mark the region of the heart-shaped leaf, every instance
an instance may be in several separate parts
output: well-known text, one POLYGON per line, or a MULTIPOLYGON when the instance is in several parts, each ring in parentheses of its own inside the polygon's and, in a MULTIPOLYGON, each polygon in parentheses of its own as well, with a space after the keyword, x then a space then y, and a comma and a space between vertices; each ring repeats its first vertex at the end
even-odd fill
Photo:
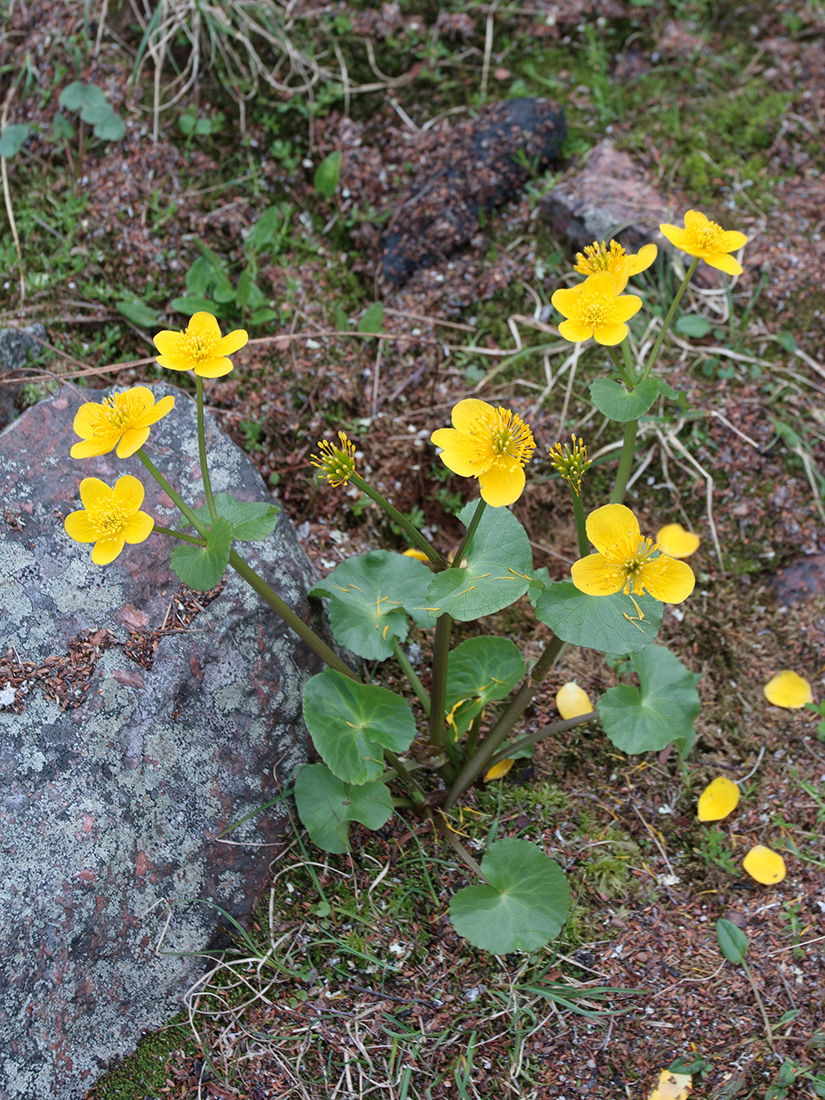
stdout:
POLYGON ((310 590, 310 595, 330 597, 329 613, 330 625, 337 642, 358 655, 370 660, 384 660, 393 654, 393 638, 403 641, 408 636, 410 616, 423 626, 433 625, 433 618, 426 609, 427 591, 432 575, 428 568, 418 560, 389 551, 372 551, 346 560, 310 590))
POLYGON ((359 785, 377 779, 384 769, 383 747, 399 754, 407 749, 415 736, 415 721, 409 705, 396 694, 379 686, 361 683, 330 668, 313 677, 305 685, 303 700, 304 718, 318 753, 336 776, 345 782, 359 785))
POLYGON ((450 905, 450 917, 456 931, 474 945, 498 955, 518 951, 536 951, 559 935, 570 908, 570 890, 561 867, 534 844, 522 839, 505 838, 490 845, 480 867, 489 884, 463 888, 453 898, 450 905))
POLYGON ((702 707, 696 687, 699 677, 689 672, 675 654, 662 646, 651 645, 632 656, 631 660, 639 677, 641 689, 626 684, 611 688, 600 699, 598 709, 606 734, 614 745, 629 754, 661 750, 673 742, 683 758, 689 753, 694 741, 694 722, 702 707))
MULTIPOLYGON (((232 526, 234 538, 240 541, 256 541, 267 537, 274 529, 277 524, 277 518, 280 508, 274 504, 259 501, 245 502, 239 501, 226 492, 220 492, 214 495, 214 500, 219 516, 228 521, 232 526)), ((205 505, 194 511, 206 524, 210 522, 209 507, 205 505)))
POLYGON ((623 654, 638 651, 649 645, 658 633, 662 616, 662 604, 648 595, 635 600, 644 617, 640 620, 634 603, 624 594, 594 596, 581 592, 570 581, 550 584, 539 597, 535 605, 536 618, 548 625, 560 639, 568 643, 609 653, 623 654))
MULTIPOLYGON (((508 509, 487 507, 484 511, 466 556, 467 566, 446 570, 438 574, 430 582, 426 606, 435 616, 447 611, 455 620, 470 621, 495 612, 511 604, 527 591, 533 575, 532 554, 528 537, 522 525, 508 509)), ((471 521, 477 506, 475 501, 466 505, 457 515, 466 528, 471 521)))
POLYGON ((637 420, 651 407, 660 391, 660 383, 658 378, 651 376, 635 386, 632 391, 627 391, 624 385, 609 379, 598 379, 591 383, 590 388, 591 399, 601 413, 613 421, 626 422, 637 420))
POLYGON ((191 588, 198 591, 209 591, 217 585, 224 575, 232 545, 233 532, 231 524, 226 520, 219 517, 206 533, 206 546, 202 547, 187 543, 174 549, 170 556, 170 565, 180 580, 191 588))
POLYGON ((340 781, 324 764, 312 764, 302 767, 296 776, 294 795, 299 816, 316 846, 329 853, 345 853, 349 848, 349 822, 356 821, 373 830, 380 829, 393 814, 392 796, 384 782, 373 782, 362 785, 353 785, 340 781))
POLYGON ((478 637, 466 640, 450 652, 448 659, 446 694, 446 708, 459 735, 465 733, 473 718, 491 701, 505 698, 525 674, 525 661, 518 647, 511 640, 495 637, 478 637))
POLYGON ((18 152, 28 137, 29 131, 29 127, 24 124, 12 124, 4 128, 0 137, 0 157, 11 158, 18 152))

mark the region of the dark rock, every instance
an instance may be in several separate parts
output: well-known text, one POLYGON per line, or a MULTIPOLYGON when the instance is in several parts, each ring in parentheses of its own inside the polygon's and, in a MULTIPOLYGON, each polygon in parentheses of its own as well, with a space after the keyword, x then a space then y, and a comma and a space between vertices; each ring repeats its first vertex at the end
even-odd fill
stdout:
POLYGON ((9 380, 3 376, 19 370, 27 365, 31 356, 36 355, 40 349, 40 341, 46 341, 46 333, 42 324, 35 324, 24 328, 0 329, 0 430, 17 417, 23 408, 22 401, 23 382, 9 380))
POLYGON ((782 568, 772 580, 777 592, 777 598, 780 606, 787 607, 807 602, 813 597, 825 596, 825 554, 813 554, 798 558, 782 568))
POLYGON ((570 170, 550 193, 540 201, 539 206, 557 238, 573 250, 580 250, 596 241, 608 241, 613 237, 632 250, 652 240, 661 241, 658 227, 660 223, 672 220, 669 207, 627 153, 616 150, 612 142, 605 140, 593 149, 584 165, 570 170))
POLYGON ((541 170, 558 161, 567 128, 562 108, 546 99, 519 98, 502 101, 482 111, 479 116, 444 133, 427 134, 421 139, 419 176, 398 203, 397 211, 383 242, 383 278, 398 285, 419 268, 434 265, 468 242, 479 231, 479 219, 511 199, 525 183, 533 170, 541 170))
MULTIPOLYGON (((279 794, 282 779, 306 758, 306 735, 301 718, 302 686, 320 664, 231 570, 219 595, 187 592, 167 567, 171 540, 155 534, 104 568, 91 564, 90 547, 69 540, 61 520, 79 507, 79 479, 96 475, 110 484, 126 472, 138 476, 147 488, 143 508, 166 526, 178 525, 169 501, 135 458, 70 459, 73 412, 88 395, 64 388, 56 398, 31 408, 0 435, 0 476, 6 519, 0 526, 0 898, 3 920, 0 936, 0 1095, 6 1100, 78 1100, 114 1057, 131 1051, 144 1029, 157 1027, 180 1007, 182 995, 204 970, 203 954, 215 940, 219 906, 242 922, 269 879, 269 865, 286 824, 279 806, 254 815, 224 839, 220 833, 279 794), (188 627, 169 629, 182 606, 196 616, 188 627)), ((243 554, 292 607, 308 619, 307 587, 316 578, 284 516, 265 542, 239 544, 243 554)), ((171 386, 156 386, 156 394, 175 393, 176 408, 152 430, 147 452, 186 498, 198 467, 194 402, 171 386)), ((206 419, 214 490, 230 490, 243 499, 270 499, 250 460, 206 419)))

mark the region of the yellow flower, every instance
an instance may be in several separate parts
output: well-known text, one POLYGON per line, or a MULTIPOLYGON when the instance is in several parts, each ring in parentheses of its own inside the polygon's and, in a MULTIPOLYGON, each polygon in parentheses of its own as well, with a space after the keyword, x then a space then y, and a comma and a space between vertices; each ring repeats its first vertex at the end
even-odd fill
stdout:
POLYGON ((785 670, 774 676, 763 688, 763 692, 767 700, 773 705, 788 709, 798 709, 813 701, 812 689, 808 681, 793 671, 785 670))
POLYGON ((641 537, 638 521, 631 510, 620 504, 609 504, 591 512, 586 522, 587 536, 599 552, 578 560, 572 567, 572 581, 579 590, 591 595, 608 595, 623 591, 626 595, 641 596, 646 590, 656 599, 666 603, 682 603, 694 589, 695 578, 689 566, 666 555, 652 556, 660 549, 655 542, 641 537))
POLYGON ((182 332, 162 331, 153 338, 155 346, 162 354, 156 358, 160 366, 179 371, 194 370, 196 375, 206 378, 215 378, 228 374, 234 367, 228 356, 241 349, 248 342, 248 333, 243 330, 235 330, 222 337, 216 317, 207 312, 198 312, 191 317, 188 327, 182 332))
POLYGON ((126 474, 111 489, 98 478, 87 478, 80 481, 79 491, 84 510, 69 513, 64 522, 66 532, 74 540, 82 543, 95 542, 92 552, 92 561, 99 565, 109 564, 119 555, 125 543, 136 544, 147 539, 154 527, 154 519, 149 515, 139 510, 144 498, 144 487, 138 479, 126 474))
POLYGON ((735 809, 738 804, 740 793, 738 785, 727 777, 719 776, 710 783, 703 791, 699 797, 697 807, 697 815, 700 821, 715 821, 724 819, 735 809))
POLYGON ((147 441, 151 426, 173 409, 175 399, 172 395, 162 398, 156 405, 153 393, 146 387, 136 386, 123 393, 113 394, 99 403, 85 403, 78 409, 73 424, 73 429, 82 439, 71 448, 71 457, 78 459, 106 454, 117 448, 117 456, 124 459, 132 455, 147 441))
POLYGON ((340 446, 338 447, 325 440, 319 441, 318 446, 322 454, 310 456, 311 464, 319 468, 322 472, 319 477, 326 479, 331 486, 335 488, 346 484, 355 471, 355 446, 347 437, 345 433, 339 431, 338 435, 340 446))
POLYGON ((685 214, 684 229, 668 223, 659 225, 660 230, 667 240, 677 248, 689 255, 703 260, 709 265, 731 275, 741 274, 743 269, 740 263, 729 254, 742 248, 747 242, 748 238, 742 232, 731 230, 727 231, 698 211, 690 210, 685 214))
POLYGON ((576 254, 575 271, 588 276, 605 270, 614 276, 617 286, 617 291, 621 292, 625 287, 629 278, 649 268, 656 258, 658 250, 655 244, 644 245, 637 254, 630 254, 614 239, 608 245, 594 241, 592 245, 584 247, 584 252, 576 254))
POLYGON ((523 491, 525 483, 524 467, 530 460, 536 445, 530 428, 513 411, 500 407, 496 408, 478 399, 467 399, 459 402, 452 410, 452 428, 437 429, 431 436, 431 442, 441 449, 440 457, 447 467, 460 476, 478 478, 482 500, 494 507, 506 506, 516 501, 523 491))
POLYGON ((567 319, 559 325, 559 332, 564 339, 574 343, 583 342, 592 337, 600 344, 610 346, 619 345, 627 336, 629 331, 625 322, 637 313, 642 304, 641 299, 633 295, 620 295, 621 288, 612 274, 606 271, 602 271, 588 277, 584 282, 575 287, 557 290, 552 296, 551 303, 567 319))
POLYGON ((743 867, 748 874, 759 883, 765 885, 773 885, 782 881, 786 876, 786 866, 781 855, 762 845, 756 845, 748 852, 743 861, 743 867))
POLYGON ((556 694, 555 702, 562 719, 566 720, 576 718, 591 713, 594 708, 586 692, 576 682, 566 682, 556 694))
POLYGON ((694 533, 687 531, 680 523, 673 523, 664 526, 657 531, 656 539, 661 551, 671 557, 681 559, 692 555, 698 548, 700 544, 700 537, 694 533))

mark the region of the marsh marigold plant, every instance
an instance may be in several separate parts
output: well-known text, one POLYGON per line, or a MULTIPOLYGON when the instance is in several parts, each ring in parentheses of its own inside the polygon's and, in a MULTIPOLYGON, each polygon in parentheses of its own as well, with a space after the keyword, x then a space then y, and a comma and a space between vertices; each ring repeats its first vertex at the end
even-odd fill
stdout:
POLYGON ((117 558, 126 543, 135 544, 145 541, 154 529, 154 519, 140 509, 144 496, 144 487, 138 479, 126 474, 111 488, 98 478, 85 478, 80 483, 79 490, 83 509, 69 514, 64 522, 66 532, 73 540, 83 543, 94 543, 91 556, 94 563, 100 565, 109 564, 117 558))
POLYGON ((684 217, 684 228, 666 223, 659 226, 661 232, 676 248, 730 275, 740 275, 743 270, 741 264, 730 254, 744 247, 748 239, 745 234, 734 230, 726 230, 699 211, 689 209, 684 217))
POLYGON ((441 449, 440 457, 447 467, 460 476, 477 478, 482 499, 490 506, 499 507, 514 503, 522 493, 525 483, 524 466, 530 461, 536 445, 530 428, 511 410, 492 406, 478 399, 464 399, 452 409, 452 428, 437 429, 431 436, 431 442, 441 449))
POLYGON ((607 595, 623 592, 627 595, 640 596, 647 592, 660 602, 676 604, 686 599, 694 589, 695 576, 687 564, 660 553, 657 544, 641 535, 638 521, 630 509, 620 504, 609 504, 591 512, 586 521, 587 536, 598 552, 576 561, 572 567, 572 580, 577 589, 589 595, 607 595))
POLYGON ((551 298, 552 305, 566 318, 559 326, 559 332, 564 339, 574 343, 584 342, 592 337, 600 344, 608 346, 618 345, 628 336, 629 330, 626 322, 638 312, 642 304, 641 299, 634 295, 622 295, 620 286, 613 274, 605 270, 589 276, 584 282, 573 288, 563 288, 556 291, 551 298))
POLYGON ((205 378, 215 378, 228 374, 233 368, 230 355, 244 347, 249 339, 246 330, 234 330, 222 338, 217 319, 209 312, 198 312, 191 317, 189 324, 182 332, 163 330, 152 339, 160 354, 157 358, 158 365, 177 371, 193 370, 196 375, 205 378))
POLYGON ((646 244, 635 254, 627 253, 623 246, 614 240, 608 243, 595 241, 582 252, 576 254, 575 270, 579 273, 588 276, 604 272, 610 273, 615 279, 618 293, 623 290, 630 278, 649 268, 655 260, 658 252, 656 244, 646 244))
POLYGON ((104 455, 116 449, 117 458, 127 458, 140 449, 148 439, 150 427, 170 412, 176 400, 170 394, 156 403, 153 393, 146 387, 136 386, 123 393, 115 393, 98 403, 88 402, 79 407, 74 419, 73 429, 82 439, 71 448, 71 458, 80 459, 104 455))

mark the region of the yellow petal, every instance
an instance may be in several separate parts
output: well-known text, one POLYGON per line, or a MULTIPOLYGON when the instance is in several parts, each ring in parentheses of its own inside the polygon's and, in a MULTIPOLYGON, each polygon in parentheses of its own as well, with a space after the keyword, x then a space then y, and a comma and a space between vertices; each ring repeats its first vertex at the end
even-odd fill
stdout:
POLYGON ((628 326, 622 323, 617 322, 613 323, 604 323, 594 328, 593 335, 597 343, 604 346, 616 346, 624 341, 627 337, 629 333, 628 326))
POLYGON ((228 356, 244 347, 248 341, 248 333, 244 330, 233 330, 221 339, 216 349, 216 355, 223 356, 228 356))
POLYGON ((153 343, 162 356, 182 357, 184 355, 182 346, 183 338, 182 333, 165 330, 160 332, 153 337, 153 343))
POLYGON ((568 317, 578 310, 581 294, 580 286, 573 288, 561 288, 555 291, 551 297, 551 302, 554 308, 565 317, 568 317))
POLYGON ((715 253, 707 255, 703 255, 702 259, 710 266, 720 270, 729 275, 737 275, 742 274, 743 270, 742 265, 732 256, 722 253, 715 253))
POLYGON ((64 528, 71 539, 82 543, 95 542, 98 536, 97 530, 92 524, 87 513, 83 511, 77 511, 67 515, 64 521, 64 528))
POLYGON ((743 861, 743 866, 748 875, 763 885, 773 885, 782 881, 786 876, 786 866, 781 855, 762 845, 757 845, 750 850, 743 861))
POLYGON ((403 552, 403 556, 407 556, 423 562, 426 564, 429 560, 426 554, 422 551, 416 548, 409 548, 403 552))
POLYGON ((106 540, 98 541, 93 548, 91 556, 93 563, 100 565, 106 565, 111 563, 119 555, 123 548, 125 541, 123 534, 121 532, 117 537, 106 540))
POLYGON ((746 235, 738 231, 727 231, 723 233, 719 246, 721 251, 728 252, 737 251, 742 248, 747 244, 748 239, 746 235))
POLYGON ((99 415, 100 405, 94 402, 87 402, 80 406, 75 415, 73 423, 73 429, 75 433, 83 438, 87 438, 95 433, 97 420, 99 415))
POLYGON ((482 400, 470 398, 462 400, 455 405, 452 411, 451 420, 454 428, 463 433, 468 433, 478 419, 495 412, 495 408, 482 400))
POLYGON ((192 361, 190 357, 182 355, 178 355, 164 354, 156 358, 156 362, 161 366, 165 368, 180 371, 187 371, 192 369, 192 361))
POLYGON ((149 426, 141 428, 132 428, 125 431, 122 436, 117 446, 116 454, 118 458, 127 458, 134 454, 142 447, 149 437, 150 431, 149 426))
POLYGON ((620 322, 625 322, 631 318, 638 312, 642 305, 642 301, 637 295, 622 295, 615 298, 610 307, 610 317, 611 323, 620 322))
POLYGON ((489 505, 493 507, 501 507, 514 503, 520 496, 524 488, 526 480, 523 467, 514 460, 511 465, 500 462, 478 476, 479 486, 482 499, 489 505))
POLYGON ((652 243, 648 243, 640 248, 638 254, 627 256, 628 266, 628 275, 635 275, 645 270, 651 266, 655 260, 658 253, 658 249, 656 245, 652 243))
POLYGON ((692 1075, 674 1073, 668 1070, 663 1070, 660 1074, 657 1086, 649 1095, 648 1100, 687 1100, 692 1090, 692 1075))
POLYGON ((584 322, 576 320, 566 320, 559 324, 558 328, 561 336, 566 340, 573 343, 580 343, 590 339, 593 335, 593 326, 584 322))
POLYGON ((469 435, 451 428, 443 428, 435 431, 431 436, 431 442, 442 450, 439 457, 450 470, 462 477, 474 477, 483 472, 488 464, 475 439, 469 435))
POLYGON ((687 531, 680 523, 673 523, 664 526, 657 531, 656 541, 662 552, 670 557, 680 559, 691 556, 698 548, 700 544, 700 537, 694 533, 687 531))
POLYGON ((101 506, 110 503, 112 496, 112 490, 101 479, 91 477, 81 480, 79 487, 80 497, 86 511, 93 511, 101 506))
POLYGON ((127 515, 134 514, 139 509, 145 494, 144 486, 138 479, 131 475, 126 475, 118 479, 114 487, 113 494, 114 498, 127 515))
POLYGON ((664 603, 677 604, 683 602, 693 591, 695 584, 695 577, 690 567, 685 563, 664 555, 645 564, 639 571, 638 575, 644 588, 656 599, 664 603))
POLYGON ((514 759, 505 758, 492 766, 483 776, 483 781, 486 782, 502 778, 510 771, 515 761, 514 759))
POLYGON ((622 504, 609 504, 592 511, 586 519, 586 529, 589 540, 599 552, 603 553, 629 537, 640 539, 640 530, 638 522, 633 512, 622 504))
POLYGON ((221 340, 220 331, 220 327, 216 318, 211 313, 204 311, 199 311, 191 317, 189 324, 186 331, 191 336, 203 341, 214 339, 216 342, 221 340))
POLYGON ((577 589, 585 594, 601 596, 613 594, 620 591, 625 583, 625 578, 622 574, 618 574, 614 567, 600 554, 592 554, 575 562, 571 568, 571 575, 572 581, 577 589))
POLYGON ((617 293, 617 285, 614 276, 608 271, 600 271, 588 277, 583 284, 581 284, 580 289, 592 294, 609 298, 615 297, 617 293))
POLYGON ((154 519, 145 512, 139 511, 128 518, 124 526, 123 533, 126 543, 135 544, 145 541, 152 532, 154 525, 154 519))
POLYGON ((576 682, 567 682, 557 691, 555 699, 557 708, 562 718, 566 720, 583 716, 593 711, 593 706, 586 692, 576 682))
POLYGON ((766 698, 771 704, 788 709, 798 709, 813 701, 813 697, 810 683, 795 672, 790 670, 786 670, 777 674, 764 686, 763 691, 766 698))
POLYGON ((207 360, 203 360, 197 363, 194 367, 194 373, 198 376, 205 378, 215 378, 224 376, 232 371, 233 365, 230 359, 216 356, 207 360))
MULTIPOLYGON (((174 396, 169 395, 164 397, 154 405, 154 398, 150 391, 146 390, 151 400, 144 407, 143 415, 140 418, 141 425, 147 426, 155 423, 168 414, 174 406, 175 400, 174 396)), ((143 389, 139 387, 135 389, 143 389)))
POLYGON ((103 440, 99 437, 94 439, 84 440, 73 445, 70 451, 70 456, 75 459, 79 459, 99 456, 108 453, 114 449, 118 436, 114 435, 103 440))
POLYGON ((726 818, 737 806, 740 795, 739 787, 736 783, 725 777, 719 776, 706 787, 699 797, 697 807, 697 815, 700 821, 717 821, 726 818))
POLYGON ((675 247, 681 251, 690 252, 692 245, 692 237, 685 229, 671 224, 660 224, 659 228, 664 237, 675 247))

